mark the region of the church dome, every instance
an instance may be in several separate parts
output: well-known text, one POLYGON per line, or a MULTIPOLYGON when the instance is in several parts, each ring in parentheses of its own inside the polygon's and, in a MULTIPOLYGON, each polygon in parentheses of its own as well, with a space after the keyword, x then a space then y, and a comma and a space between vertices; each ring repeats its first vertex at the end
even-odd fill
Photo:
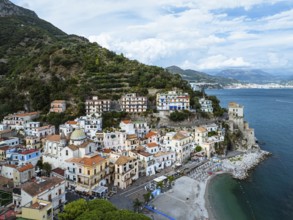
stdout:
POLYGON ((70 137, 71 140, 74 141, 78 141, 86 139, 86 136, 83 130, 79 129, 75 129, 77 130, 73 131, 70 137))

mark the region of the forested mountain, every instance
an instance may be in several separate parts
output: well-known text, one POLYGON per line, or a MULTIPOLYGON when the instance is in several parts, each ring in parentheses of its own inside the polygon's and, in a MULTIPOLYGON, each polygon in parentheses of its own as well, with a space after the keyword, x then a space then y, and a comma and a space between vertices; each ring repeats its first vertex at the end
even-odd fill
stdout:
POLYGON ((136 92, 147 96, 149 88, 166 89, 178 88, 190 93, 191 97, 195 96, 188 83, 177 74, 172 74, 159 67, 145 65, 134 60, 129 60, 121 54, 117 54, 102 47, 96 43, 91 43, 85 38, 73 35, 68 35, 51 24, 39 18, 34 12, 17 6, 7 0, 0 0, 0 114, 0 118, 9 113, 19 110, 40 110, 47 113, 51 101, 55 99, 65 99, 70 103, 67 113, 74 116, 85 113, 83 103, 86 97, 93 95, 97 95, 102 98, 118 99, 125 92, 136 92))

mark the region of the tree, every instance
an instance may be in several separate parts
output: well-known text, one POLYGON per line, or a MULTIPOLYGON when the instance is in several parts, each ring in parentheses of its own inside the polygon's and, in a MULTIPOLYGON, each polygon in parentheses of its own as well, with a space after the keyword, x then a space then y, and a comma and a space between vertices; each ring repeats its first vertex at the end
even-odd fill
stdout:
POLYGON ((103 218, 103 214, 104 216, 103 212, 102 212, 99 210, 91 210, 93 211, 85 212, 83 213, 76 218, 76 220, 102 220, 103 218))
POLYGON ((36 167, 40 168, 38 169, 43 169, 43 163, 41 159, 37 161, 36 167))
POLYGON ((157 183, 156 188, 158 188, 162 189, 164 184, 163 183, 162 181, 161 181, 157 183))
POLYGON ((168 177, 168 181, 171 186, 172 184, 173 183, 175 179, 174 176, 168 176, 167 179, 168 177))
POLYGON ((140 212, 140 209, 143 204, 143 202, 141 202, 137 197, 133 202, 133 210, 136 212, 140 212))
POLYGON ((114 211, 118 209, 110 202, 106 200, 96 199, 94 200, 88 201, 88 206, 89 210, 97 210, 103 213, 109 212, 110 211, 114 211))
POLYGON ((88 206, 86 200, 82 199, 80 199, 66 205, 63 212, 58 214, 58 218, 61 220, 70 220, 75 219, 87 211, 88 211, 88 206))
POLYGON ((104 220, 150 220, 150 218, 142 214, 135 213, 128 210, 116 210, 118 211, 109 212, 105 213, 104 216, 104 220))
POLYGON ((197 147, 196 145, 196 149, 195 147, 196 152, 200 152, 202 149, 202 147, 198 145, 197 147))
POLYGON ((49 176, 52 170, 52 167, 50 163, 46 162, 44 163, 43 164, 43 169, 46 173, 47 176, 49 176))
POLYGON ((146 194, 143 194, 144 200, 146 204, 150 201, 151 197, 151 192, 147 192, 146 194))

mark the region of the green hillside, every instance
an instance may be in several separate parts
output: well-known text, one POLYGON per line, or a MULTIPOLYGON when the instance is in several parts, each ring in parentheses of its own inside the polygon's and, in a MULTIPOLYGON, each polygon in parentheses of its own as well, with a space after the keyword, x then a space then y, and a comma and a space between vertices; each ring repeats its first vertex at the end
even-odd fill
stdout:
MULTIPOLYGON (((40 110, 44 112, 48 111, 50 102, 55 99, 65 99, 69 101, 70 105, 66 114, 76 116, 84 113, 83 103, 86 97, 93 95, 97 95, 102 98, 109 98, 116 99, 120 98, 121 94, 128 92, 137 92, 144 95, 148 95, 148 89, 152 88, 161 89, 171 89, 175 87, 183 90, 189 92, 192 97, 196 97, 187 83, 180 76, 171 74, 159 67, 144 65, 134 60, 130 60, 124 57, 123 54, 117 54, 102 47, 95 43, 90 43, 87 39, 73 35, 68 35, 51 24, 39 18, 32 12, 28 10, 21 10, 21 13, 17 13, 20 7, 14 5, 6 0, 0 0, 0 107, 0 118, 9 113, 19 110, 40 110), (5 13, 7 8, 7 3, 12 13, 5 13)), ((191 103, 194 104, 194 98, 191 103)))

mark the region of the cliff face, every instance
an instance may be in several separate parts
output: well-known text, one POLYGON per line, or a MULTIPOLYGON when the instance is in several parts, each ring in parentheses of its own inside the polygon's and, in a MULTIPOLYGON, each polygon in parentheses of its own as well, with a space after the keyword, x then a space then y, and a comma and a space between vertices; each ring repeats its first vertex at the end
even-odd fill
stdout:
POLYGON ((37 17, 36 13, 32 11, 15 5, 8 0, 0 0, 0 17, 15 16, 24 16, 37 17))

